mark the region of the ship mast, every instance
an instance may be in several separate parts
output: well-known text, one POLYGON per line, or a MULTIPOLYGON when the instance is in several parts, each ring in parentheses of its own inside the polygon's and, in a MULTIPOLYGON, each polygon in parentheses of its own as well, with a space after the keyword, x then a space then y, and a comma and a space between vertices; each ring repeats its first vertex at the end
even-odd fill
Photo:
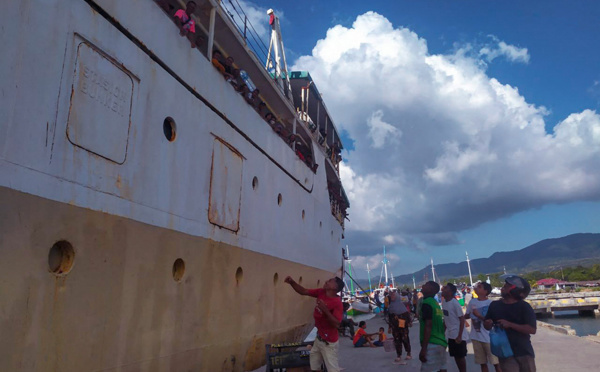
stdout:
POLYGON ((272 29, 270 44, 266 64, 266 69, 269 70, 272 66, 271 54, 273 50, 275 64, 274 68, 275 70, 275 80, 283 91, 286 97, 291 100, 292 98, 290 94, 291 88, 285 54, 282 37, 279 19, 274 13, 273 9, 269 9, 266 13, 270 16, 269 23, 272 29))
POLYGON ((432 279, 435 283, 436 282, 435 271, 433 262, 433 258, 431 258, 431 263, 432 279))
POLYGON ((372 290, 371 281, 370 273, 370 269, 368 263, 367 264, 367 269, 369 281, 369 292, 373 291, 372 290))
POLYGON ((347 260, 348 266, 348 272, 351 279, 350 282, 351 286, 350 291, 351 294, 354 293, 354 288, 353 284, 351 266, 351 262, 348 245, 346 245, 347 260))
POLYGON ((473 287, 473 281, 471 271, 470 262, 468 254, 468 252, 466 252, 465 251, 467 260, 469 275, 471 287, 473 287))
POLYGON ((389 262, 387 259, 385 250, 385 246, 383 246, 383 258, 382 262, 384 266, 385 276, 385 286, 388 287, 388 274, 387 263, 389 262))

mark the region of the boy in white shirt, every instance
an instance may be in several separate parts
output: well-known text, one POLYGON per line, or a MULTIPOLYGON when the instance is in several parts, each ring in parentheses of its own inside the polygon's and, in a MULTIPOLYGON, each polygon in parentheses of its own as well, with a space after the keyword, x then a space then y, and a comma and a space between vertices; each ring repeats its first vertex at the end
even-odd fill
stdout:
POLYGON ((472 325, 470 335, 472 341, 474 352, 474 357, 475 363, 481 365, 481 372, 489 372, 487 364, 489 361, 494 367, 496 372, 501 372, 498 358, 491 353, 489 331, 483 327, 483 322, 491 301, 488 297, 492 289, 491 285, 485 282, 480 282, 475 285, 474 290, 478 297, 471 300, 467 307, 465 317, 472 320, 472 325))
POLYGON ((459 371, 462 372, 466 372, 466 360, 465 358, 467 354, 466 341, 463 340, 463 334, 465 322, 465 317, 462 311, 462 307, 458 302, 455 297, 457 290, 456 286, 451 283, 447 283, 442 289, 442 296, 444 300, 442 303, 442 308, 444 316, 444 321, 446 328, 446 336, 448 340, 448 348, 450 356, 454 358, 459 371))

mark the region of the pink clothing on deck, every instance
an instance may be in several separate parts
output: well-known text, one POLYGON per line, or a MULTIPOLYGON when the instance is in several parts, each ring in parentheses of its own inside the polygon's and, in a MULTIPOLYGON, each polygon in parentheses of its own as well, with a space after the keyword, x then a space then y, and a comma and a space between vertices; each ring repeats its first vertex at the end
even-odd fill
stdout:
POLYGON ((187 14, 184 9, 181 9, 176 12, 174 16, 180 19, 183 23, 182 27, 192 33, 195 33, 195 21, 190 17, 187 14))

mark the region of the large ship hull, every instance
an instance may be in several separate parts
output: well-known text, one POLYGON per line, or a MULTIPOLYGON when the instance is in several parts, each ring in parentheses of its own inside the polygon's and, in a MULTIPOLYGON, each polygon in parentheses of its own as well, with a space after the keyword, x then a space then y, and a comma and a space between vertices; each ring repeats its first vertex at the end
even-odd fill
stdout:
POLYGON ((2 269, 0 273, 2 311, 0 321, 0 371, 207 371, 250 370, 264 364, 264 344, 302 339, 312 328, 313 299, 300 297, 283 283, 284 275, 292 273, 308 287, 319 286, 331 273, 226 244, 144 224, 132 220, 45 199, 5 188, 0 188, 0 232, 2 248, 2 269), (53 243, 67 238, 77 250, 77 257, 70 274, 55 278, 48 271, 48 253, 53 243), (173 279, 173 262, 179 258, 185 259, 185 273, 181 284, 173 279), (244 273, 236 276, 239 267, 244 273))
POLYGON ((0 371, 250 371, 264 364, 265 344, 301 340, 312 330, 313 299, 300 297, 282 281, 289 274, 307 288, 319 287, 341 268, 342 224, 332 214, 325 169, 327 157, 321 150, 314 151, 314 161, 321 166, 318 173, 306 165, 229 85, 205 57, 193 50, 154 1, 12 0, 0 12, 2 56, 0 67, 2 98, 0 105, 0 339, 0 371), (172 117, 177 133, 171 143, 164 128, 172 117), (69 254, 53 249, 63 242, 73 249, 69 254), (58 260, 67 258, 66 270, 58 260))

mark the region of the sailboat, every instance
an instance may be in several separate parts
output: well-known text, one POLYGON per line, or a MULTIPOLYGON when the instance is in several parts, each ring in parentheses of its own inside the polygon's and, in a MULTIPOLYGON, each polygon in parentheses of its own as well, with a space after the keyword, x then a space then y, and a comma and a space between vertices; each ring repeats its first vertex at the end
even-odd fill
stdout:
POLYGON ((385 246, 383 246, 383 253, 382 266, 378 288, 373 291, 373 297, 376 303, 375 297, 379 298, 379 302, 383 303, 384 300, 383 295, 385 291, 395 287, 395 284, 393 276, 388 268, 389 260, 387 259, 385 246), (388 277, 388 270, 390 275, 388 277), (390 281, 392 285, 390 287, 390 281))
POLYGON ((359 295, 358 287, 355 292, 352 276, 352 269, 350 255, 348 246, 346 246, 347 259, 345 260, 348 266, 347 272, 348 272, 350 279, 350 295, 347 300, 351 307, 345 312, 349 315, 354 315, 367 314, 373 311, 373 307, 371 303, 370 303, 368 295, 359 295))

